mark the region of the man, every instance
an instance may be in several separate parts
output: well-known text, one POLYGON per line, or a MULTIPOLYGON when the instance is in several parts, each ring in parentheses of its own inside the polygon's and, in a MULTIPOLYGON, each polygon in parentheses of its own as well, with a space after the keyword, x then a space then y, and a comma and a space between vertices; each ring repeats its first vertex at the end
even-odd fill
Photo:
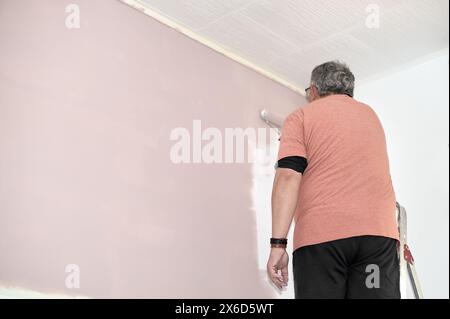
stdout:
POLYGON ((385 138, 383 127, 372 108, 353 99, 355 77, 347 66, 339 62, 328 62, 314 68, 311 77, 311 84, 307 91, 308 104, 289 115, 285 121, 282 129, 277 167, 272 196, 272 226, 271 251, 267 266, 268 273, 273 283, 280 289, 288 283, 288 254, 286 250, 287 236, 293 217, 295 221, 293 239, 293 270, 295 298, 400 298, 399 281, 399 266, 397 254, 398 231, 396 221, 396 199, 392 184, 385 138))

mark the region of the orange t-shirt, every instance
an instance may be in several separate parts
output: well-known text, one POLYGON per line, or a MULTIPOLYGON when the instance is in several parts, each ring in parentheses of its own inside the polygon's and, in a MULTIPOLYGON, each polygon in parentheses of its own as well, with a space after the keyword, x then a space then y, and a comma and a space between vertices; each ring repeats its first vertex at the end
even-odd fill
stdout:
POLYGON ((284 123, 280 140, 278 160, 285 157, 300 156, 307 159, 308 164, 303 174, 299 192, 299 196, 294 218, 295 224, 293 243, 294 250, 301 247, 355 236, 370 235, 381 236, 399 239, 396 218, 396 200, 391 178, 385 136, 381 122, 372 108, 346 95, 332 95, 317 100, 290 114, 284 123))

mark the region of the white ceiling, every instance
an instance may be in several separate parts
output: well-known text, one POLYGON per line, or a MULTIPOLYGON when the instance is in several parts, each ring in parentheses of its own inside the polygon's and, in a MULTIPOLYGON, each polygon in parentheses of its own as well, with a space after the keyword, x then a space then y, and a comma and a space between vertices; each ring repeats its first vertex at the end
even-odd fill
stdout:
POLYGON ((425 56, 448 48, 449 30, 449 0, 444 0, 134 0, 149 9, 236 55, 280 78, 284 79, 298 88, 308 86, 310 73, 314 66, 329 60, 339 59, 349 64, 359 81, 370 79, 380 73, 399 68, 425 56), (366 24, 368 5, 378 4, 380 11, 380 28, 368 28, 366 24))

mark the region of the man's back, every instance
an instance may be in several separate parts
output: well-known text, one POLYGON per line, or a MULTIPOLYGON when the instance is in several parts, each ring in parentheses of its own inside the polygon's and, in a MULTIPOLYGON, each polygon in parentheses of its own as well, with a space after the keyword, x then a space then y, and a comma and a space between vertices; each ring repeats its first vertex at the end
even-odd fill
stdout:
POLYGON ((385 136, 382 125, 372 108, 355 100, 347 95, 337 94, 319 99, 292 113, 287 119, 282 133, 279 158, 296 155, 306 157, 308 165, 303 175, 295 217, 294 250, 300 247, 345 238, 363 235, 376 235, 398 239, 398 234, 395 217, 395 195, 392 185, 385 136), (294 129, 304 149, 290 150, 290 141, 283 141, 283 135, 292 135, 294 129))
POLYGON ((396 199, 392 184, 384 130, 375 112, 368 106, 354 100, 355 77, 347 65, 338 61, 329 61, 315 67, 311 74, 310 86, 305 89, 306 97, 310 104, 292 113, 284 122, 280 142, 277 165, 272 194, 272 226, 271 251, 267 266, 268 273, 273 283, 279 287, 285 285, 288 279, 287 233, 294 217, 295 222, 293 252, 293 266, 295 298, 400 298, 399 277, 399 265, 397 249, 399 237, 396 220, 396 199), (367 269, 375 269, 377 279, 376 288, 368 280, 367 269))

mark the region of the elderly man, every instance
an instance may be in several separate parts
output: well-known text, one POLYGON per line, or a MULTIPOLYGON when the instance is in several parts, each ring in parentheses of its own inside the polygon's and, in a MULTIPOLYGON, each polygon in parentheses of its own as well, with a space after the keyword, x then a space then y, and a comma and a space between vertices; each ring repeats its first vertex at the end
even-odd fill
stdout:
POLYGON ((398 231, 395 216, 396 200, 391 178, 384 129, 372 107, 356 101, 353 97, 355 77, 345 64, 334 61, 317 66, 312 73, 310 87, 306 90, 309 104, 289 115, 283 124, 277 167, 272 196, 272 226, 271 251, 267 266, 268 274, 275 285, 280 289, 288 283, 288 254, 286 250, 287 236, 293 217, 295 221, 293 241, 293 268, 295 298, 400 298, 399 283, 399 266, 397 254, 398 231))

